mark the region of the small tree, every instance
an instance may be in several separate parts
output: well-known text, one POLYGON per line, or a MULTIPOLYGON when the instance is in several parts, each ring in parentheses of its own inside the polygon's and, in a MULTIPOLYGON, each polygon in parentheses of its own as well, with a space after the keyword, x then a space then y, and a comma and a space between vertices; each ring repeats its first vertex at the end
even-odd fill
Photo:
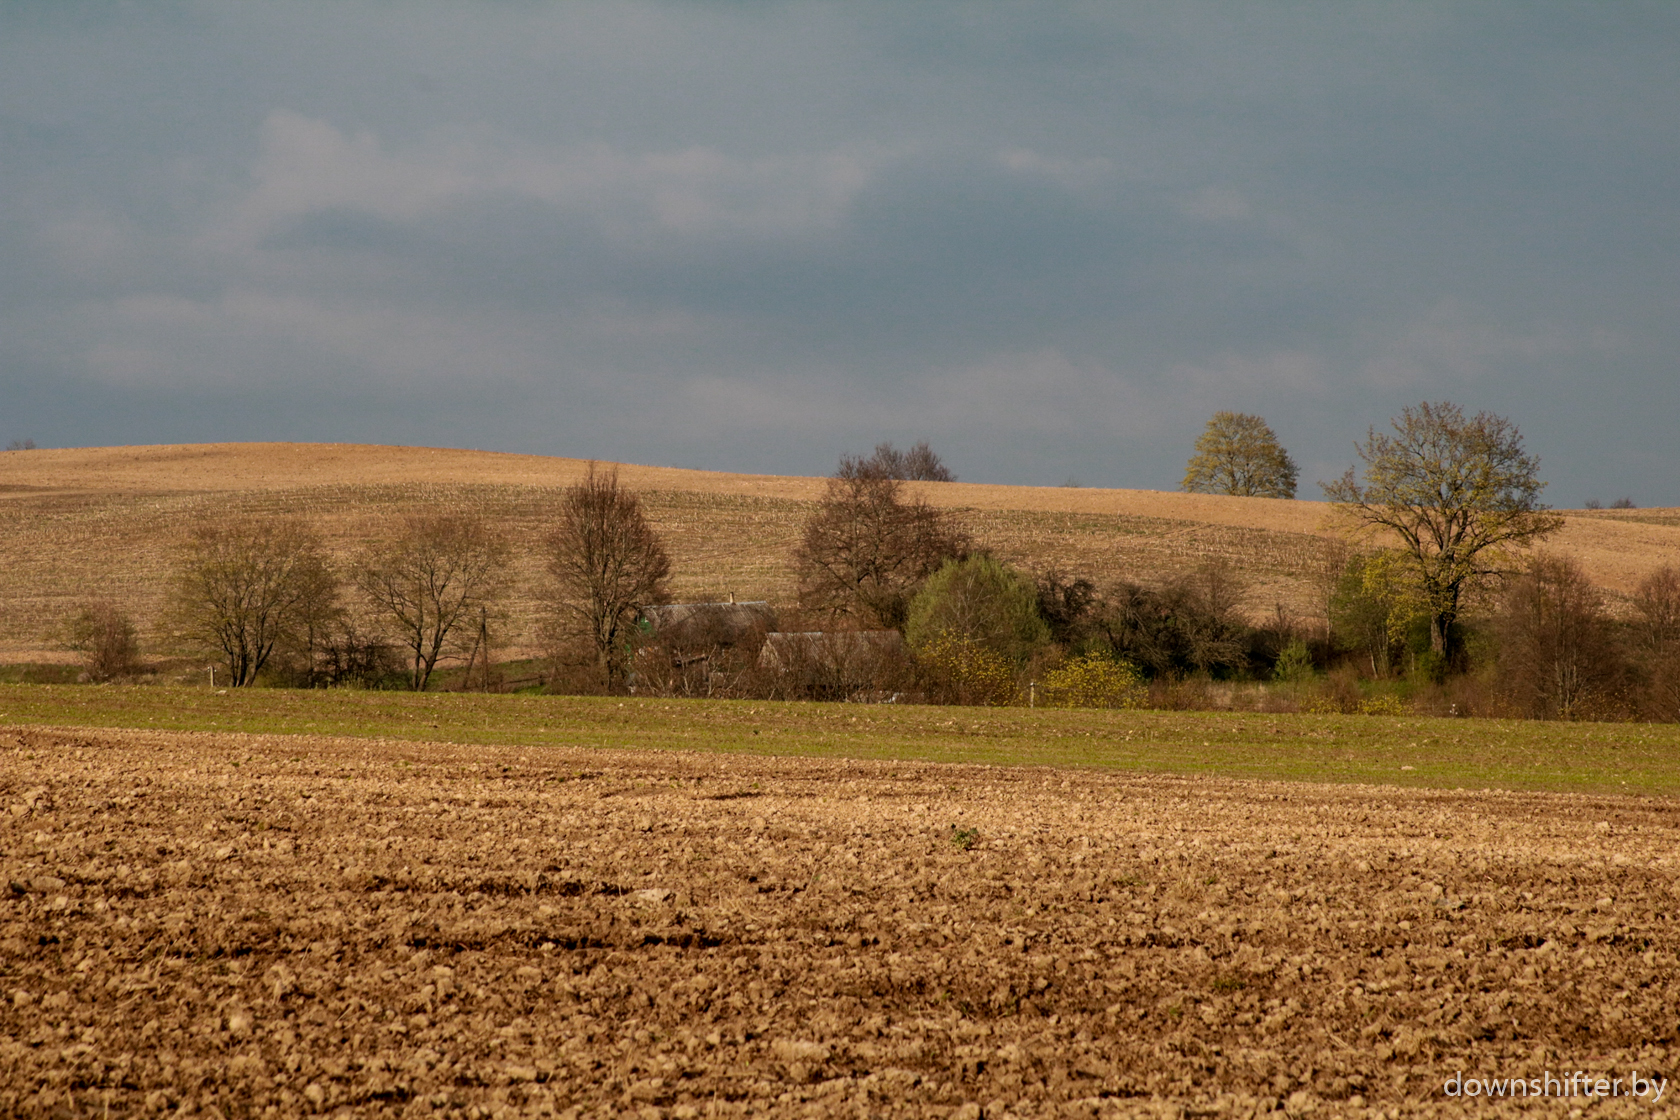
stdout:
POLYGON ((1544 718, 1575 719, 1604 704, 1617 684, 1622 665, 1599 594, 1575 562, 1566 558, 1541 555, 1533 557, 1523 571, 1508 582, 1498 620, 1500 676, 1529 715, 1544 718))
POLYGON ((1389 533, 1397 538, 1430 617, 1432 652, 1451 662, 1458 651, 1454 630, 1464 593, 1471 581, 1499 570, 1507 549, 1527 546, 1559 528, 1563 522, 1541 503, 1537 459, 1523 453, 1520 432, 1504 418, 1483 412, 1467 420, 1457 404, 1426 402, 1393 420, 1394 435, 1379 434, 1373 427, 1356 449, 1366 468, 1362 484, 1351 467, 1340 480, 1320 485, 1357 534, 1389 533))
POLYGON ((1373 677, 1388 678, 1399 663, 1411 625, 1426 606, 1408 576, 1404 555, 1392 550, 1353 554, 1346 563, 1329 607, 1334 639, 1344 649, 1365 655, 1373 677))
POLYGON ((1670 721, 1680 720, 1680 571, 1670 564, 1648 575, 1638 586, 1633 601, 1636 613, 1633 623, 1635 650, 1645 674, 1651 713, 1657 718, 1670 721))
POLYGON ((139 669, 139 647, 136 629, 127 613, 109 602, 97 602, 81 606, 70 622, 70 647, 79 653, 89 679, 100 683, 132 674, 139 669))
POLYGON ((300 615, 312 610, 312 597, 337 588, 318 538, 300 520, 253 518, 234 518, 202 525, 191 533, 181 553, 171 595, 170 616, 180 637, 223 654, 231 687, 251 685, 279 644, 287 639, 300 615))
POLYGON ((844 461, 806 525, 792 556, 800 607, 866 629, 901 629, 913 590, 946 560, 967 553, 968 537, 950 525, 945 516, 922 501, 904 501, 902 481, 851 469, 844 461))
POLYGON ((1051 636, 1037 609, 1037 589, 1031 581, 990 556, 980 554, 961 560, 949 560, 929 578, 909 608, 905 631, 912 648, 920 651, 940 636, 950 636, 982 646, 1019 665, 1051 636))
POLYGON ((642 606, 666 601, 671 562, 656 532, 647 520, 637 495, 619 485, 616 470, 598 474, 592 462, 585 479, 564 491, 558 522, 546 538, 547 569, 553 583, 549 597, 559 635, 582 638, 595 651, 602 677, 609 691, 622 685, 627 667, 627 644, 642 606))
POLYGON ((462 640, 471 645, 482 612, 497 605, 510 555, 505 539, 476 516, 459 513, 434 513, 410 517, 396 541, 365 550, 356 567, 355 583, 380 619, 393 631, 396 644, 407 649, 410 655, 409 687, 423 692, 440 658, 457 655, 462 640))
POLYGON ((1294 498, 1298 467, 1280 444, 1274 432, 1260 416, 1220 410, 1211 418, 1195 445, 1195 453, 1189 461, 1181 489, 1190 492, 1281 498, 1294 498))

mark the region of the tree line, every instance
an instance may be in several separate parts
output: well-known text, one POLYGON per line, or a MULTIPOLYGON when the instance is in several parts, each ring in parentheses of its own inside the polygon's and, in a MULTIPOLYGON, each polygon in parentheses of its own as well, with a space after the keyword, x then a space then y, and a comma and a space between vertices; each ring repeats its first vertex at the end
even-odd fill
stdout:
MULTIPOLYGON (((1541 502, 1537 463, 1507 420, 1426 402, 1356 446, 1364 467, 1324 485, 1348 543, 1328 546, 1321 575, 1322 628, 1283 612, 1256 624, 1239 571, 1210 562, 1159 585, 1017 569, 974 540, 948 513, 913 495, 906 482, 955 480, 927 444, 842 458, 788 558, 798 587, 790 617, 805 630, 893 637, 845 644, 847 665, 809 633, 761 657, 768 624, 715 634, 655 632, 645 609, 669 600, 670 557, 635 494, 596 468, 561 495, 553 525, 543 536, 543 640, 552 653, 551 688, 578 691, 653 691, 819 698, 915 698, 955 703, 1208 704, 1217 683, 1265 682, 1264 703, 1346 711, 1419 689, 1467 714, 1680 719, 1680 574, 1668 567, 1650 576, 1619 619, 1574 564, 1532 548, 1561 523, 1541 502)), ((241 520, 199 527, 181 547, 166 624, 171 641, 217 652, 229 687, 264 681, 291 686, 429 687, 441 661, 490 672, 490 640, 503 628, 511 545, 496 527, 465 513, 413 515, 393 540, 367 546, 341 569, 330 562, 320 540, 301 520, 241 520)), ((1295 467, 1259 418, 1218 413, 1199 445, 1189 473, 1266 495, 1294 489, 1295 467)), ((119 676, 137 655, 134 627, 110 606, 83 611, 75 635, 93 677, 119 676)))

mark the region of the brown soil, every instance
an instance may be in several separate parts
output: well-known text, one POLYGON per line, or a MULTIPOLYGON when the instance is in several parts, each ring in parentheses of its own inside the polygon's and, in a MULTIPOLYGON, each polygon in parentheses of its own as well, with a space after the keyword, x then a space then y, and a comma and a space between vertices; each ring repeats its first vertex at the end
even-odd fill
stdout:
MULTIPOLYGON (((1680 811, 1667 801, 1127 777, 1089 772, 131 732, 0 730, 0 970, 0 1114, 12 1116, 385 1114, 995 1116, 1084 1115, 1460 1115, 1468 1106, 1440 1091, 1450 1075, 1533 1078, 1577 1071, 1674 1077, 1680 983, 1675 918, 1680 811)), ((1593 1115, 1648 1115, 1650 1104, 1616 1101, 1593 1115)))

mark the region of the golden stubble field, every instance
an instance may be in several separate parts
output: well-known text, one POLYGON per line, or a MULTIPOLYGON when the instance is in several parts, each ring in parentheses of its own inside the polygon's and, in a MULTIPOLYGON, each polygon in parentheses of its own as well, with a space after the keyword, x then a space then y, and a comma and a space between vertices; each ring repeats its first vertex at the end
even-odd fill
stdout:
MULTIPOLYGON (((1522 1107, 1443 1096, 1447 1077, 1653 1076, 1670 1079, 1664 1101, 1615 1099, 1591 1115, 1652 1115, 1678 1094, 1680 810, 1668 800, 1138 777, 1088 771, 216 734, 0 729, 0 993, 0 1113, 9 1116, 271 1115, 850 1116, 1415 1116, 1520 1112, 1522 1107)), ((1549 1116, 1587 1103, 1535 1102, 1549 1116)))
MULTIPOLYGON (((120 602, 149 630, 160 614, 175 545, 192 524, 239 513, 304 516, 320 529, 334 554, 347 561, 362 544, 391 534, 405 514, 435 508, 474 509, 506 528, 518 550, 504 657, 534 653, 535 588, 543 573, 538 546, 559 491, 579 478, 587 465, 581 460, 457 450, 347 445, 222 444, 0 452, 0 660, 64 658, 64 623, 79 602, 102 596, 120 602)), ((1229 560, 1250 584, 1244 607, 1258 620, 1282 606, 1302 620, 1321 615, 1328 507, 1324 503, 1123 490, 958 484, 915 484, 911 489, 952 512, 975 537, 1006 560, 1036 569, 1052 567, 1099 581, 1161 582, 1208 560, 1229 560)), ((639 490, 673 553, 677 599, 761 598, 787 605, 795 590, 786 560, 824 480, 624 465, 620 479, 639 490)), ((1680 510, 1574 512, 1553 546, 1576 557, 1613 598, 1627 594, 1648 571, 1680 555, 1680 510)))

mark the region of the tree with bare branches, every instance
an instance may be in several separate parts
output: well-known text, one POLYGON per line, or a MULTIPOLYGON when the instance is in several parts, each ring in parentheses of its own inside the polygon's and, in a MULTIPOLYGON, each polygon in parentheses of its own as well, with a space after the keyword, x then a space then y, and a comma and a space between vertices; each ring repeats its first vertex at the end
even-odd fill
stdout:
POLYGON ((545 538, 548 572, 552 580, 549 598, 561 636, 583 639, 596 653, 603 681, 610 692, 623 685, 630 661, 627 645, 641 607, 666 601, 671 562, 659 536, 648 521, 636 493, 619 485, 616 470, 598 472, 592 462, 584 479, 564 492, 558 522, 545 538))
POLYGON ((134 674, 140 667, 140 654, 137 631, 129 615, 119 607, 107 600, 84 604, 70 620, 70 647, 80 655, 89 679, 98 683, 134 674))
POLYGON ((1424 402, 1392 421, 1393 435, 1371 429, 1356 449, 1365 466, 1363 483, 1351 466, 1341 479, 1320 485, 1356 534, 1396 537, 1430 616, 1432 651, 1448 663, 1457 652, 1455 626, 1465 590, 1475 579, 1501 570, 1508 550, 1528 546, 1560 528, 1563 522, 1539 500, 1545 484, 1538 479, 1538 459, 1523 452, 1520 431, 1506 419, 1483 411, 1468 419, 1457 404, 1424 402))
POLYGON ((793 557, 801 608, 848 620, 862 629, 902 629, 910 601, 920 583, 950 558, 960 558, 969 552, 968 536, 949 524, 945 515, 920 500, 905 501, 902 481, 873 472, 855 470, 843 459, 840 470, 829 481, 823 499, 807 521, 793 557))
POLYGON ((1632 602, 1636 612, 1633 622, 1635 651, 1646 672, 1649 704, 1655 717, 1664 720, 1680 720, 1680 570, 1672 565, 1665 565, 1645 577, 1638 586, 1632 602))
POLYGON ((413 691, 424 691, 440 659, 460 654, 478 636, 478 622, 495 607, 502 592, 510 555, 505 537, 474 514, 443 512, 411 516, 396 540, 367 549, 356 564, 355 583, 376 613, 411 656, 408 678, 413 691))
POLYGON ((843 456, 838 474, 842 476, 861 475, 906 481, 953 482, 956 478, 925 440, 917 443, 907 450, 899 450, 890 441, 878 444, 870 456, 843 456))
POLYGON ((317 536, 299 520, 249 517, 210 522, 194 529, 182 550, 172 590, 169 616, 177 636, 221 653, 227 662, 229 686, 240 687, 252 684, 278 646, 289 638, 299 618, 312 613, 314 597, 336 593, 336 581, 317 536))
POLYGON ((1500 677, 1528 716, 1570 720, 1602 713, 1621 682, 1622 661, 1601 596, 1577 563, 1566 557, 1538 554, 1507 581, 1495 625, 1499 638, 1500 677))

